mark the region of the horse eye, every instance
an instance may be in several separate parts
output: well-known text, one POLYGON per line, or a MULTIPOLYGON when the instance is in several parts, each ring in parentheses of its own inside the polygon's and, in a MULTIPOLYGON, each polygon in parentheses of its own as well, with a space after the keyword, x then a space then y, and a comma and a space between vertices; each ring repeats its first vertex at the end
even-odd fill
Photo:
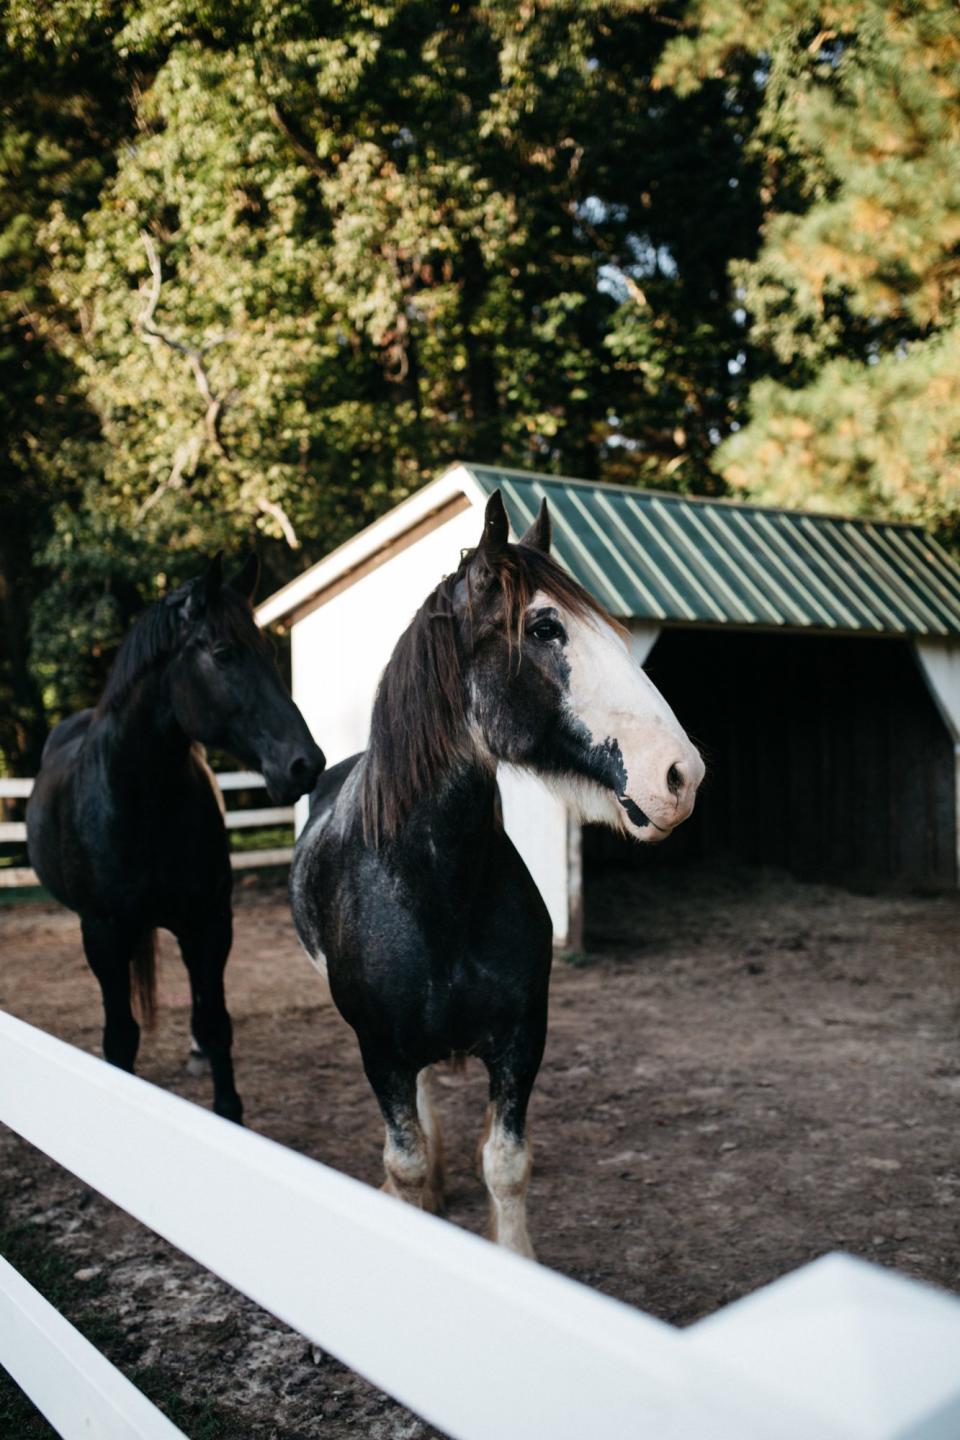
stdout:
POLYGON ((552 641, 565 639, 565 633, 562 626, 556 620, 547 618, 539 621, 530 628, 529 632, 530 636, 544 643, 552 641))
POLYGON ((213 658, 220 664, 228 664, 236 658, 236 651, 235 647, 228 645, 216 645, 213 650, 213 658))

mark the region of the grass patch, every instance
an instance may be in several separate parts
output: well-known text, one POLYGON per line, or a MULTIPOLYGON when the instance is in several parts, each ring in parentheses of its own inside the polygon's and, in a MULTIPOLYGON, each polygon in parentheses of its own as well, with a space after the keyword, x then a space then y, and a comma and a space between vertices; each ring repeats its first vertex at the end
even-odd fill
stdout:
POLYGON ((54 898, 44 886, 28 886, 0 887, 0 909, 25 904, 32 904, 50 901, 54 898))
POLYGON ((581 950, 560 951, 560 958, 567 964, 573 968, 584 969, 592 967, 597 961, 599 957, 589 952, 581 950))
POLYGON ((294 840, 294 832, 291 824, 277 827, 236 830, 229 832, 232 851, 247 851, 286 848, 292 847, 294 840))

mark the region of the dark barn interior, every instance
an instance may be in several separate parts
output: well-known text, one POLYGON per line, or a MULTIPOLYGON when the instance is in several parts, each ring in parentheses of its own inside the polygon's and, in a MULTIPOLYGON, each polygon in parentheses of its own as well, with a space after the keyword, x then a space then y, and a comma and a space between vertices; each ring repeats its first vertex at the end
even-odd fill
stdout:
POLYGON ((894 888, 936 890, 957 884, 953 744, 925 683, 908 640, 676 629, 663 631, 648 658, 646 669, 704 753, 709 769, 693 817, 663 846, 639 847, 592 826, 583 836, 587 907, 591 866, 612 863, 676 866, 698 859, 777 867, 801 879, 826 881, 859 890, 894 888))

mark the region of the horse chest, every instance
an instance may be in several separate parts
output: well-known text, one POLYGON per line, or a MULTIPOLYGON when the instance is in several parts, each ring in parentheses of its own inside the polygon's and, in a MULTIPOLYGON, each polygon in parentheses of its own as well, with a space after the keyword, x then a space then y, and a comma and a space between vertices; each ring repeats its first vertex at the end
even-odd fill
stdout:
POLYGON ((224 876, 229 885, 229 858, 223 823, 214 795, 190 777, 185 781, 159 777, 157 783, 126 787, 82 775, 77 778, 64 826, 64 854, 71 890, 89 905, 146 909, 161 924, 168 913, 181 908, 183 899, 221 889, 224 876))
POLYGON ((389 920, 371 924, 360 918, 355 930, 340 928, 327 940, 328 976, 333 997, 344 1017, 360 1032, 388 1035, 399 1051, 428 1060, 459 1052, 477 1052, 487 1048, 515 1026, 517 1013, 525 1011, 544 988, 549 959, 535 949, 495 944, 472 923, 459 923, 447 916, 441 924, 435 915, 418 915, 398 906, 389 920))

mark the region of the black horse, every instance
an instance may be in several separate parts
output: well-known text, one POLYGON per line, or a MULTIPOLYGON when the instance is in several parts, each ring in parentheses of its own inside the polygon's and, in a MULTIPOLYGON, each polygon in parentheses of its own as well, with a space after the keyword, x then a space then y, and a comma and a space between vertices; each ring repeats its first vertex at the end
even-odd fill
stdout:
POLYGON ((200 745, 220 746, 263 775, 276 803, 290 803, 313 787, 325 761, 283 685, 251 611, 259 564, 253 556, 233 582, 224 585, 219 554, 204 576, 183 586, 144 612, 122 644, 98 707, 71 716, 50 734, 27 812, 28 852, 39 877, 56 898, 80 914, 85 955, 101 987, 105 1016, 103 1048, 107 1061, 132 1072, 141 1032, 131 1009, 131 967, 142 1019, 149 1024, 154 1006, 154 930, 162 926, 176 935, 191 982, 193 1038, 211 1065, 215 1112, 240 1122, 243 1110, 234 1085, 231 1051, 232 1029, 224 998, 223 974, 232 941, 231 874, 228 843, 219 794, 200 745))
POLYGON ((560 790, 583 817, 604 820, 643 841, 661 838, 690 813, 704 765, 662 698, 633 660, 625 633, 551 557, 547 505, 519 545, 508 544, 508 523, 499 493, 488 501, 482 542, 430 596, 396 646, 377 690, 368 751, 329 770, 313 794, 310 821, 297 846, 291 874, 292 907, 301 942, 316 964, 327 967, 334 1002, 357 1033, 365 1069, 386 1122, 385 1190, 425 1208, 439 1208, 442 1198, 441 1142, 426 1083, 426 1066, 450 1056, 478 1055, 488 1069, 491 1101, 481 1155, 494 1239, 520 1253, 532 1254, 524 1209, 530 1162, 525 1133, 527 1104, 544 1050, 552 944, 550 920, 537 889, 500 821, 495 773, 498 761, 532 769, 560 790))

